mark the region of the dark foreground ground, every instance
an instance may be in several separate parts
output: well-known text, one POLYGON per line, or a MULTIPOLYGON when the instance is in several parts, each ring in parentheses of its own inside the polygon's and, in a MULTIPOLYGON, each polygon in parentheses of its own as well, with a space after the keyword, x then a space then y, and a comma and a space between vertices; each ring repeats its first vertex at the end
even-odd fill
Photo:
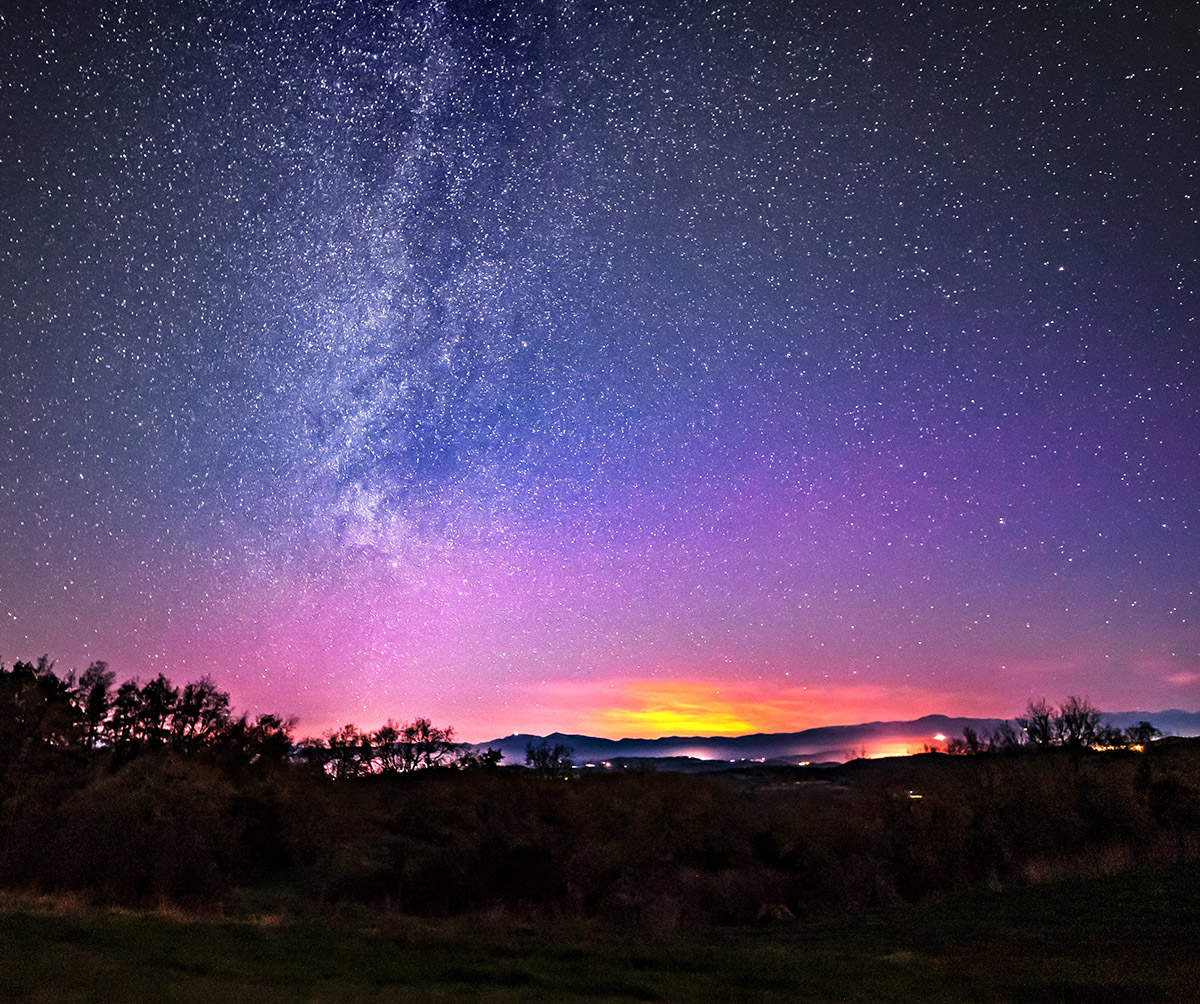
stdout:
POLYGON ((1094 1004, 1200 1000, 1200 863, 1193 861, 1166 869, 951 895, 919 906, 903 906, 819 921, 799 921, 767 927, 725 927, 658 935, 652 930, 493 917, 430 921, 357 912, 319 919, 220 918, 110 911, 22 897, 0 898, 0 1000, 16 1002, 314 1002, 589 1001, 771 1002, 882 1001, 967 1002, 1087 1002, 1094 1004))

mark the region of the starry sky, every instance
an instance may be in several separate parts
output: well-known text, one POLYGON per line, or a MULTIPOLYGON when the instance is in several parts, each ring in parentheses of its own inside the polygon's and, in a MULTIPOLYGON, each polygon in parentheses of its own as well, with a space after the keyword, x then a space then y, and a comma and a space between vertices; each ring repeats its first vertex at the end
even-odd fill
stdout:
POLYGON ((775 731, 931 714, 1015 716, 1031 697, 1087 696, 1104 710, 1200 708, 1200 371, 1196 12, 1187 3, 1103 3, 567 2, 13 1, 0 11, 0 660, 52 657, 62 669, 105 658, 120 677, 213 678, 242 710, 299 715, 301 734, 425 715, 476 742, 517 731, 649 736, 775 731))

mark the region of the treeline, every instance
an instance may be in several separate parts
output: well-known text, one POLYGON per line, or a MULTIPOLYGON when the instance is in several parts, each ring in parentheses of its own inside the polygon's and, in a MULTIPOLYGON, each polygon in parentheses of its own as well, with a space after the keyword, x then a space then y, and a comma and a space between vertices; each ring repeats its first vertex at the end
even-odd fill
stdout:
POLYGON ((0 888, 77 893, 101 902, 310 911, 340 910, 345 903, 427 916, 492 911, 595 917, 656 927, 746 922, 910 900, 970 885, 1019 882, 1060 870, 1123 866, 1200 854, 1200 743, 1168 738, 1142 752, 1049 746, 1042 755, 968 757, 933 754, 823 768, 761 768, 705 777, 635 770, 607 773, 568 770, 570 750, 545 744, 528 750, 529 769, 467 769, 449 731, 418 722, 366 733, 350 728, 297 744, 289 721, 234 715, 225 696, 209 684, 178 688, 158 679, 135 685, 118 715, 116 686, 103 665, 60 677, 46 660, 0 671, 0 888), (99 683, 112 698, 94 697, 99 683))
POLYGON ((429 719, 419 717, 410 723, 397 723, 390 719, 376 731, 363 731, 351 723, 329 732, 322 737, 304 739, 297 748, 297 756, 306 762, 320 766, 334 779, 344 779, 379 774, 406 773, 417 770, 446 766, 459 768, 494 767, 502 760, 501 751, 491 748, 481 754, 455 741, 453 727, 435 727, 429 719))
POLYGON ((0 886, 87 891, 114 902, 211 902, 234 886, 320 865, 325 845, 321 828, 330 783, 424 770, 494 767, 501 758, 499 751, 476 752, 455 742, 453 729, 437 727, 423 717, 365 732, 352 724, 297 742, 294 719, 272 714, 235 714, 229 696, 206 677, 177 687, 165 675, 117 683, 115 673, 102 661, 59 675, 47 656, 0 667, 0 886))
POLYGON ((1078 753, 1084 749, 1142 749, 1163 734, 1149 722, 1143 721, 1122 731, 1102 719, 1102 714, 1088 700, 1071 695, 1058 707, 1051 706, 1045 698, 1031 699, 1027 705, 1024 716, 1015 718, 1015 724, 1005 721, 995 729, 981 733, 969 726, 964 728, 962 737, 953 737, 947 744, 946 752, 953 754, 1010 753, 1025 750, 1044 750, 1061 747, 1078 753))
POLYGON ((162 673, 142 686, 134 679, 115 687, 115 674, 104 661, 95 661, 79 675, 73 670, 61 678, 45 655, 35 663, 17 661, 10 670, 0 664, 0 759, 10 765, 45 755, 50 750, 70 750, 100 754, 117 764, 143 753, 165 750, 188 754, 206 750, 248 761, 264 756, 279 759, 290 755, 294 722, 271 714, 233 716, 229 696, 206 678, 177 689, 162 673))
POLYGON ((94 661, 81 673, 56 674, 50 658, 43 656, 35 663, 17 661, 10 670, 0 664, 0 761, 12 764, 44 755, 50 749, 82 751, 115 767, 142 754, 165 751, 247 763, 263 758, 276 761, 296 758, 319 767, 336 779, 376 773, 398 773, 438 766, 493 766, 502 758, 498 750, 478 753, 455 742, 453 728, 439 728, 423 717, 406 724, 390 720, 376 731, 364 731, 352 724, 295 743, 293 733, 297 722, 269 713, 251 717, 232 713, 230 696, 206 677, 178 688, 162 673, 142 685, 132 678, 117 686, 115 674, 104 661, 94 661))

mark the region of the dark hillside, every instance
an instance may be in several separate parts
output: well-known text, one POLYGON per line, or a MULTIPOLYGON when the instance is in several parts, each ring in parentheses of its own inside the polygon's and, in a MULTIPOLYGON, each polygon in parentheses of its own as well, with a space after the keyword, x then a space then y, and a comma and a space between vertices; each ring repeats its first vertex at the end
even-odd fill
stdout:
POLYGON ((570 770, 560 747, 528 750, 535 769, 498 766, 494 756, 461 753, 448 730, 421 719, 365 733, 351 725, 295 745, 287 721, 232 716, 226 696, 204 680, 179 690, 164 678, 112 688, 112 675, 99 663, 78 679, 57 677, 46 660, 0 672, 0 889, 78 893, 108 903, 200 907, 266 897, 286 907, 326 909, 351 905, 432 917, 500 910, 531 915, 603 918, 661 929, 795 917, 922 899, 966 887, 1015 885, 1049 875, 1116 871, 1200 856, 1200 740, 1142 738, 1108 750, 1076 744, 962 743, 963 755, 924 754, 819 767, 760 765, 701 774, 646 770, 570 770))
POLYGON ((522 769, 435 770, 336 781, 313 767, 284 764, 256 771, 164 753, 110 769, 82 767, 36 779, 7 798, 0 850, 0 881, 10 888, 84 892, 107 902, 199 904, 234 899, 257 887, 297 904, 353 902, 427 916, 493 909, 595 916, 667 927, 753 921, 767 907, 798 916, 922 898, 961 887, 1019 883, 1046 874, 1113 870, 1200 854, 1200 757, 1195 740, 1156 744, 1148 754, 1117 751, 1074 758, 1065 752, 967 757, 924 755, 818 769, 771 767, 709 775, 633 771, 549 780, 522 769))

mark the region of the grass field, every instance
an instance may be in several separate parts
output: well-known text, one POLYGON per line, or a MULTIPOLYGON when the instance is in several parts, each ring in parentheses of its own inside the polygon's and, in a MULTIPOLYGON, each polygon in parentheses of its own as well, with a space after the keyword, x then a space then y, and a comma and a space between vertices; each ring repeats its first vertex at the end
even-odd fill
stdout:
POLYGON ((314 1002, 589 1001, 783 1002, 874 1001, 970 1002, 1087 1001, 1092 1004, 1198 1000, 1200 986, 1200 867, 1194 863, 1167 870, 955 895, 927 904, 768 927, 716 928, 680 933, 491 918, 434 922, 356 914, 305 920, 270 918, 237 919, 107 911, 56 902, 10 897, 0 900, 0 999, 16 1002, 314 1002))

